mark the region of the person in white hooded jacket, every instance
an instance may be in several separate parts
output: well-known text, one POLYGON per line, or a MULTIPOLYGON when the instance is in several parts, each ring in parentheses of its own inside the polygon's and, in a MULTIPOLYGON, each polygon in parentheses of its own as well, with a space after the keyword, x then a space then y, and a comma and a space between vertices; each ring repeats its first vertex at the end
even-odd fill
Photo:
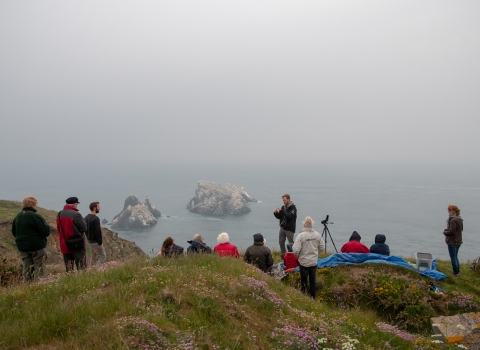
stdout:
POLYGON ((303 222, 304 227, 300 232, 295 241, 293 247, 293 254, 298 257, 300 263, 301 285, 301 289, 303 293, 308 293, 314 300, 316 296, 316 274, 319 252, 324 251, 325 249, 325 244, 320 234, 313 229, 314 223, 311 217, 307 216, 303 222))

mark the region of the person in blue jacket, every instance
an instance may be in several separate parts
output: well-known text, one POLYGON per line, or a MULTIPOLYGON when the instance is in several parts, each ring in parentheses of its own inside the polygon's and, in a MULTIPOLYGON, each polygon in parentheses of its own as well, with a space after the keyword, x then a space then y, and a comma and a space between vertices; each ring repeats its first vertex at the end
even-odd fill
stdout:
POLYGON ((212 253, 212 249, 205 244, 203 240, 203 238, 201 234, 196 234, 193 238, 193 240, 186 241, 191 245, 187 248, 187 253, 212 253))
POLYGON ((390 255, 390 251, 389 246, 385 243, 386 239, 385 235, 381 234, 377 234, 375 238, 375 244, 373 244, 370 248, 370 252, 373 253, 388 256, 390 255))

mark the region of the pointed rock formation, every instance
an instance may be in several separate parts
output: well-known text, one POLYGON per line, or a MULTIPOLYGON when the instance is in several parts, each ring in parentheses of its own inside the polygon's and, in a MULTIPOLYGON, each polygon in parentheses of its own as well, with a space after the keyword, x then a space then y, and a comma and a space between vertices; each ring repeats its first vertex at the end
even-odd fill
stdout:
POLYGON ((230 184, 222 186, 214 182, 211 182, 202 180, 198 182, 198 187, 193 198, 189 202, 187 205, 187 209, 191 212, 204 215, 222 216, 229 215, 241 215, 249 212, 252 210, 245 204, 249 202, 258 202, 254 199, 241 187, 240 188, 230 184))
POLYGON ((140 202, 136 196, 133 194, 126 198, 122 212, 115 216, 111 224, 111 228, 144 228, 152 226, 157 223, 156 217, 160 217, 161 215, 160 211, 151 204, 147 196, 143 202, 140 202))

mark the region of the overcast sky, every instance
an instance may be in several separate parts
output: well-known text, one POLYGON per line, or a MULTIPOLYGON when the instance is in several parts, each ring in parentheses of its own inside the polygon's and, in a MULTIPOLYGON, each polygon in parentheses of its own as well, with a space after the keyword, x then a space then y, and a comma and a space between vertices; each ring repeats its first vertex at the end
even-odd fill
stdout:
POLYGON ((0 161, 17 163, 66 161, 73 155, 83 162, 92 157, 114 163, 122 163, 129 159, 144 161, 292 163, 312 162, 367 163, 401 163, 420 162, 436 164, 461 163, 479 164, 480 94, 480 1, 242 1, 6 1, 0 1, 0 161))

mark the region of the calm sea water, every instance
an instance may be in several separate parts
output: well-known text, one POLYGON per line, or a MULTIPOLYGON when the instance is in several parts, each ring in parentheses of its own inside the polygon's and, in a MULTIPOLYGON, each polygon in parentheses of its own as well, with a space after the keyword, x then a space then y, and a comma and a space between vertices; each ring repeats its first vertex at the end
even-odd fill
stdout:
MULTIPOLYGON (((328 213, 333 224, 329 225, 332 238, 338 250, 354 230, 360 233, 363 243, 370 247, 376 234, 384 233, 393 255, 413 256, 415 252, 431 252, 436 258, 449 259, 442 232, 446 224, 448 203, 460 206, 464 220, 464 242, 458 255, 462 261, 471 260, 480 254, 480 184, 478 171, 467 170, 447 172, 440 169, 388 167, 370 168, 339 166, 334 167, 320 166, 314 167, 300 166, 286 170, 281 167, 263 166, 191 166, 152 166, 117 168, 99 166, 81 171, 37 170, 34 176, 19 169, 15 171, 3 169, 0 173, 0 199, 20 200, 27 194, 35 195, 39 200, 39 206, 60 211, 67 196, 79 196, 81 203, 79 207, 83 215, 88 214, 88 202, 101 201, 101 216, 110 220, 122 210, 125 197, 134 193, 141 200, 147 195, 153 205, 160 209, 163 216, 154 227, 142 230, 118 231, 121 237, 134 241, 145 251, 158 251, 167 235, 174 237, 177 244, 185 247, 196 232, 202 234, 207 244, 213 246, 219 233, 228 232, 232 243, 243 249, 252 244, 253 234, 260 232, 266 237, 268 246, 278 250, 278 222, 271 212, 281 204, 281 194, 289 193, 298 210, 297 233, 305 216, 312 216, 316 223, 315 227, 320 233, 324 227, 320 223, 328 213), (238 217, 207 217, 190 213, 185 207, 196 191, 198 179, 243 186, 259 203, 250 203, 251 213, 238 217)), ((327 240, 328 249, 333 249, 332 242, 327 240)))

